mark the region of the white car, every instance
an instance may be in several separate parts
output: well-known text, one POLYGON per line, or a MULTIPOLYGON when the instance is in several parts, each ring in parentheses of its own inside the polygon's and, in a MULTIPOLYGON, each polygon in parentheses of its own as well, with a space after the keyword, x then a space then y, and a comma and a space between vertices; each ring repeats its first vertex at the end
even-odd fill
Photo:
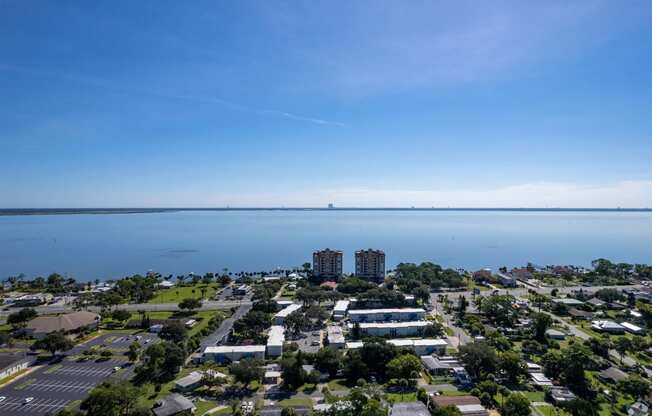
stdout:
POLYGON ((121 368, 117 366, 113 368, 113 372, 116 372, 120 370, 121 368))
POLYGON ((6 397, 4 396, 0 396, 0 403, 4 401, 5 399, 6 401, 6 397))
POLYGON ((28 397, 23 400, 23 404, 27 404, 34 400, 34 398, 32 397, 28 397))

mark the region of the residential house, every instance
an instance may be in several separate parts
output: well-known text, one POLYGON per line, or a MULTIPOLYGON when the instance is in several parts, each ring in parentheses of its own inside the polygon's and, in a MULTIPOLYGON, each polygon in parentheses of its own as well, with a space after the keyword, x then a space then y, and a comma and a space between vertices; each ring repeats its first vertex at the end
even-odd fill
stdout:
POLYGON ((422 402, 418 401, 411 402, 402 402, 394 403, 390 411, 390 416, 430 416, 430 413, 427 407, 422 402))
POLYGON ((627 374, 621 370, 613 366, 601 371, 598 375, 601 381, 608 383, 617 383, 627 378, 627 374))
POLYGON ((196 407, 190 400, 180 394, 173 393, 157 401, 152 411, 157 416, 171 416, 190 413, 194 414, 196 407))
POLYGON ((625 332, 625 327, 615 322, 606 320, 597 320, 592 322, 591 328, 596 331, 600 332, 604 332, 612 334, 621 334, 625 332))

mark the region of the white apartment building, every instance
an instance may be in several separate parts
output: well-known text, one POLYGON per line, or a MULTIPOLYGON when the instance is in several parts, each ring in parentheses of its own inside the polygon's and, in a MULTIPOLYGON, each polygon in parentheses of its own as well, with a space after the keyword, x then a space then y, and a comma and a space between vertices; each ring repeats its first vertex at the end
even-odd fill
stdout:
POLYGON ((269 330, 266 348, 267 348, 267 357, 273 358, 281 356, 283 352, 283 345, 285 340, 284 331, 284 326, 274 325, 269 330))
POLYGON ((259 359, 265 359, 266 345, 249 345, 247 346, 214 346, 208 347, 204 350, 202 360, 204 361, 214 361, 220 363, 237 361, 248 358, 259 359))
POLYGON ((274 315, 273 322, 274 325, 283 325, 284 323, 285 318, 294 312, 300 309, 302 305, 296 304, 291 304, 286 307, 274 315))
MULTIPOLYGON (((411 322, 383 322, 371 323, 363 322, 359 324, 362 335, 373 336, 390 336, 394 337, 405 336, 420 336, 430 323, 426 321, 413 321, 411 322)), ((354 324, 349 324, 349 330, 353 329, 354 324)))
POLYGON ((352 322, 370 322, 393 321, 416 321, 425 319, 426 313, 424 309, 418 308, 389 308, 385 309, 356 309, 348 311, 348 316, 352 322))

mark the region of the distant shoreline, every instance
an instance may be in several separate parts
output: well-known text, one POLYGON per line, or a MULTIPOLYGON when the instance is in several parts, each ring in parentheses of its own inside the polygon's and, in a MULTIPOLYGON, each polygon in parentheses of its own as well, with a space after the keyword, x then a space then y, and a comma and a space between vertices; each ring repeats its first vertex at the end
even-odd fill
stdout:
POLYGON ((375 207, 371 208, 349 207, 336 207, 332 208, 316 207, 294 207, 290 208, 280 207, 262 207, 258 208, 250 207, 216 207, 214 208, 30 208, 0 209, 0 216, 54 215, 61 215, 92 214, 96 215, 109 214, 133 214, 179 212, 196 211, 200 212, 241 211, 407 211, 480 212, 652 212, 652 208, 517 208, 513 207, 501 208, 474 208, 462 207, 432 208, 416 207, 411 208, 389 207, 375 207))

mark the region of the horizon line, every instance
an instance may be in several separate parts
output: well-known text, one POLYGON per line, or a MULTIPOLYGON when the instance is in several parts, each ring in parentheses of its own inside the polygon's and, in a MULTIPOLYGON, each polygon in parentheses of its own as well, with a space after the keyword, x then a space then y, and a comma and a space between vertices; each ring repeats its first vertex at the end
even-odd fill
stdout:
POLYGON ((78 208, 0 208, 0 216, 17 215, 53 215, 58 214, 62 215, 83 214, 156 213, 190 211, 466 211, 523 212, 652 212, 652 208, 646 207, 617 207, 613 208, 597 207, 469 207, 345 207, 285 207, 281 206, 259 207, 233 207, 228 206, 224 207, 102 207, 78 208))

